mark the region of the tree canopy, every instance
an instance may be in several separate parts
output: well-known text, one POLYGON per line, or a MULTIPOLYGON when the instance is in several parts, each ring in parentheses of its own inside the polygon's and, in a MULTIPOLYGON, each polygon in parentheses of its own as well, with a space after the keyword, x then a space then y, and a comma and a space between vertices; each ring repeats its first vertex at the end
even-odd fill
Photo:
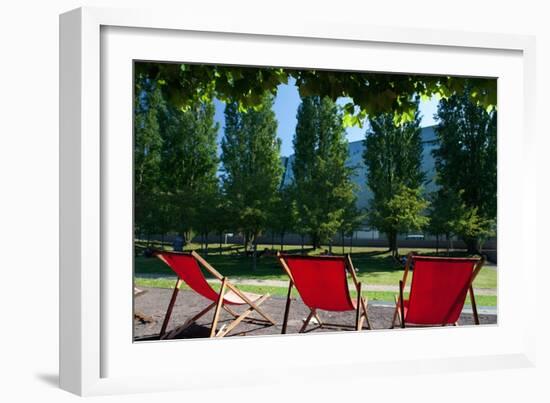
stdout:
POLYGON ((263 94, 267 91, 275 96, 279 84, 286 84, 293 79, 302 97, 311 96, 328 97, 334 101, 341 97, 347 97, 352 100, 345 105, 343 121, 345 126, 361 125, 366 117, 392 112, 395 124, 413 121, 416 108, 414 95, 429 98, 435 95, 444 99, 456 94, 462 94, 467 79, 471 89, 466 95, 476 104, 490 111, 496 107, 497 95, 496 80, 442 76, 428 76, 409 74, 383 74, 376 72, 350 72, 316 69, 302 70, 279 67, 248 67, 196 64, 160 63, 139 62, 135 64, 136 77, 145 77, 159 81, 170 103, 186 109, 198 101, 208 102, 215 98, 225 102, 235 102, 241 112, 249 108, 260 108, 263 94))

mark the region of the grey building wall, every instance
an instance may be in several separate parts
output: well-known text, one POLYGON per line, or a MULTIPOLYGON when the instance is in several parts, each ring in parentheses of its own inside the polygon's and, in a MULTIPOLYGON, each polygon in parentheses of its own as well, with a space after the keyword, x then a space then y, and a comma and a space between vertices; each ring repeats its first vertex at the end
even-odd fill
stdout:
MULTIPOLYGON (((361 139, 361 141, 350 142, 348 146, 348 157, 346 163, 347 167, 355 167, 355 172, 351 181, 356 185, 357 205, 358 208, 366 208, 372 196, 372 192, 368 186, 366 177, 367 169, 363 161, 364 143, 361 139)), ((422 128, 422 142, 424 146, 422 165, 422 169, 426 174, 425 193, 431 192, 436 189, 435 180, 435 162, 431 152, 435 148, 437 148, 437 138, 434 130, 434 126, 422 128)), ((283 185, 288 185, 292 183, 293 179, 292 165, 295 157, 292 155, 288 157, 284 157, 282 162, 284 167, 283 181, 283 185)))

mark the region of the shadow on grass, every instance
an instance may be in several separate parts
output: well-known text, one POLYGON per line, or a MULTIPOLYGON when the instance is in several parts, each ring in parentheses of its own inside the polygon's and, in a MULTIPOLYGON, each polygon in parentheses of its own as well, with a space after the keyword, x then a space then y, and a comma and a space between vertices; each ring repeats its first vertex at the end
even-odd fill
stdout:
MULTIPOLYGON (((277 245, 271 250, 271 245, 259 244, 255 271, 253 267, 253 258, 251 254, 245 254, 243 246, 238 244, 223 245, 221 249, 218 244, 210 244, 208 249, 201 248, 199 244, 189 244, 187 250, 195 250, 199 253, 211 264, 224 275, 235 278, 243 278, 264 280, 286 278, 276 258, 276 254, 281 248, 277 245)), ((365 274, 380 278, 387 274, 393 274, 403 270, 402 262, 394 259, 386 248, 358 247, 350 252, 352 260, 360 274, 365 274)), ((171 269, 158 259, 141 256, 135 256, 135 275, 140 276, 173 276, 174 274, 171 269)), ((301 245, 283 245, 284 253, 295 254, 320 255, 330 248, 325 245, 318 249, 313 249, 310 245, 306 245, 303 249, 301 245)), ((444 249, 437 251, 430 249, 424 250, 420 249, 419 253, 423 255, 436 256, 468 256, 464 251, 448 251, 444 249)), ((333 255, 342 255, 340 247, 333 246, 333 255)), ((404 256, 413 249, 400 248, 400 252, 404 256)), ((209 273, 205 273, 206 277, 211 277, 209 273)))
MULTIPOLYGON (((196 249, 208 262, 224 275, 235 278, 243 277, 253 279, 278 279, 285 275, 276 257, 277 250, 261 250, 256 260, 256 270, 253 269, 253 257, 234 252, 243 249, 239 246, 228 246, 223 254, 215 253, 216 248, 211 248, 207 251, 196 249)), ((351 254, 352 261, 360 273, 390 273, 402 270, 402 266, 393 259, 387 250, 375 250, 371 251, 358 251, 351 254)), ((168 266, 157 258, 139 256, 135 258, 135 275, 146 275, 173 276, 174 274, 168 266)), ((293 254, 301 254, 303 248, 299 245, 294 247, 285 247, 284 253, 293 254)), ((315 250, 310 247, 303 249, 307 255, 318 255, 323 253, 325 248, 315 250)), ((206 277, 211 277, 209 273, 205 273, 206 277)))

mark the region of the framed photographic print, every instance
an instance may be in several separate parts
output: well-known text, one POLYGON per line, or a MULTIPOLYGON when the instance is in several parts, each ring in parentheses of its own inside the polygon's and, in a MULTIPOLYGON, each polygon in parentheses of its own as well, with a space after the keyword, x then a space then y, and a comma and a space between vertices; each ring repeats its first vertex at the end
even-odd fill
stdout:
POLYGON ((295 373, 321 382, 332 367, 360 375, 405 373, 420 364, 427 371, 529 366, 532 354, 534 298, 528 287, 535 266, 526 252, 525 236, 536 223, 530 208, 533 193, 530 95, 534 89, 533 42, 530 37, 378 28, 337 24, 259 24, 247 19, 226 21, 135 10, 79 9, 61 15, 61 144, 60 382, 63 388, 81 395, 197 388, 272 382, 273 376, 291 382, 295 373), (222 357, 244 368, 234 375, 213 364, 222 357))

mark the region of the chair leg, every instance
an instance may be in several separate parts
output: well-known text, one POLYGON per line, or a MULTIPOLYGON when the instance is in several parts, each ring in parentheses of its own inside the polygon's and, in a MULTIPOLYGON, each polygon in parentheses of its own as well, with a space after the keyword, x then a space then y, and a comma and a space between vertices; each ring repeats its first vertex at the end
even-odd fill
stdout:
MULTIPOLYGON (((366 321, 367 325, 367 329, 370 330, 372 329, 368 316, 368 300, 365 300, 365 298, 361 298, 361 303, 363 311, 364 318, 366 321)), ((362 325, 361 323, 361 327, 362 329, 362 325)))
POLYGON ((320 318, 317 312, 315 312, 314 316, 317 321, 318 321, 319 327, 322 327, 323 325, 323 323, 320 318))
MULTIPOLYGON (((233 329, 242 321, 255 311, 254 307, 250 307, 247 309, 232 322, 225 327, 221 329, 214 337, 223 337, 227 334, 233 329)), ((257 306, 261 305, 268 297, 269 299, 269 294, 268 293, 255 302, 257 306)), ((267 320, 266 323, 270 323, 267 320)))
POLYGON ((234 292, 245 302, 251 307, 255 309, 257 313, 273 325, 277 325, 277 323, 266 313, 262 310, 251 300, 237 288, 232 285, 231 283, 227 282, 227 287, 231 289, 230 290, 234 292))
POLYGON ((399 290, 400 294, 399 297, 399 301, 400 313, 399 311, 400 322, 401 328, 405 328, 405 321, 404 300, 404 285, 403 281, 399 281, 399 290))
POLYGON ((470 284, 469 290, 472 308, 472 309, 474 320, 475 325, 479 325, 480 323, 478 314, 477 309, 477 307, 474 294, 473 288, 470 284))
POLYGON ((293 285, 292 281, 290 279, 288 289, 286 305, 285 306, 284 316, 283 321, 281 334, 286 334, 289 312, 291 301, 291 292, 293 285))
POLYGON ((362 314, 360 314, 359 322, 358 322, 356 330, 361 331, 363 329, 363 325, 365 318, 366 317, 362 314))
POLYGON ((311 319, 315 314, 315 310, 313 309, 311 309, 310 313, 304 322, 304 323, 300 330, 299 329, 299 333, 303 333, 307 327, 311 319))
POLYGON ((357 287, 357 292, 356 311, 356 330, 358 331, 360 330, 361 322, 360 318, 361 316, 361 283, 358 283, 356 287, 357 287))
POLYGON ((392 329, 395 327, 395 323, 398 317, 398 299, 396 295, 394 298, 396 306, 395 305, 394 315, 393 313, 392 323, 390 329, 392 329))
POLYGON ((159 335, 159 338, 163 338, 171 316, 173 308, 175 304, 179 290, 182 280, 178 278, 175 285, 169 304, 163 322, 159 335))
POLYGON ((218 320, 222 305, 223 305, 223 296, 225 292, 226 281, 225 277, 222 281, 222 283, 215 310, 211 328, 210 337, 214 337, 216 333, 216 329, 218 320))
MULTIPOLYGON (((224 304, 223 303, 222 308, 231 315, 232 315, 234 319, 235 319, 239 318, 241 314, 230 308, 226 305, 224 304)), ((256 323, 268 324, 273 325, 268 321, 264 319, 256 318, 247 318, 245 321, 256 323)), ((269 296, 269 294, 265 294, 265 296, 269 296)))

